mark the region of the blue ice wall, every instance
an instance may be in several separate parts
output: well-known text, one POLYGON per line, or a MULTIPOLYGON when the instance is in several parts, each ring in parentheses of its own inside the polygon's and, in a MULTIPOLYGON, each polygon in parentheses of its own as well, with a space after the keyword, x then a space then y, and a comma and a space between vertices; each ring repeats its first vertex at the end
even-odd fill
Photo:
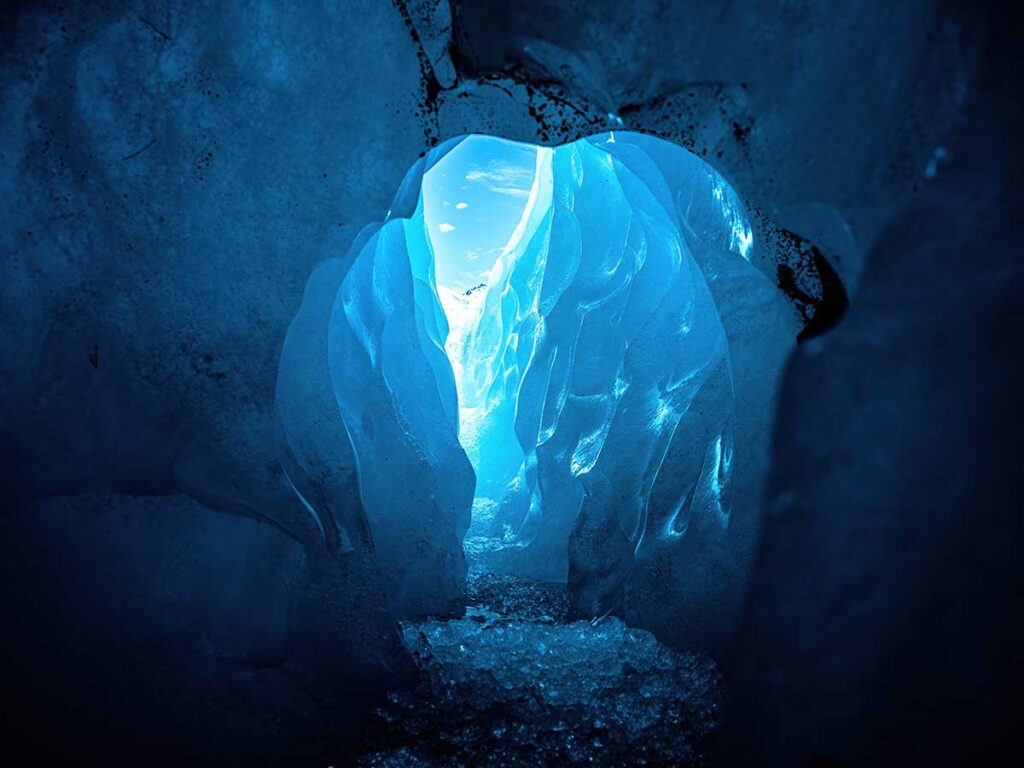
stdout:
MULTIPOLYGON (((473 539, 488 567, 535 579, 569 582, 577 611, 593 616, 625 608, 628 581, 647 561, 675 552, 692 537, 716 538, 728 527, 733 501, 733 463, 737 410, 729 334, 743 313, 720 287, 728 274, 749 294, 779 295, 748 261, 754 250, 754 233, 734 190, 707 163, 668 142, 616 131, 553 149, 536 148, 532 181, 519 223, 487 275, 481 296, 455 331, 462 335, 455 348, 441 295, 458 287, 438 283, 433 232, 419 191, 449 152, 468 149, 455 139, 414 165, 396 196, 389 221, 358 238, 329 313, 328 341, 311 351, 337 402, 334 424, 343 423, 351 446, 359 496, 380 561, 391 606, 401 616, 445 611, 460 597, 466 568, 461 546, 474 514, 479 516, 473 539)), ((797 329, 794 313, 781 310, 752 342, 767 347, 774 363, 789 350, 797 329)), ((770 399, 779 367, 744 357, 739 375, 744 391, 757 388, 759 404, 770 399)), ((284 410, 285 431, 307 434, 292 441, 310 441, 320 422, 305 417, 291 426, 284 410)), ((282 356, 282 382, 307 365, 299 355, 282 356)), ((743 434, 748 441, 763 440, 769 422, 763 417, 743 434)), ((744 454, 743 478, 759 474, 754 455, 744 454)), ((757 504, 747 482, 741 504, 757 504)), ((515 145, 491 138, 497 154, 515 145)), ((660 588, 669 595, 681 585, 665 582, 660 588)), ((318 295, 311 282, 305 304, 318 295)), ((326 313, 327 295, 314 311, 326 313)))
MULTIPOLYGON (((553 151, 551 203, 521 258, 510 263, 507 276, 496 281, 510 288, 496 293, 480 324, 516 356, 517 388, 496 398, 516 403, 515 428, 525 459, 522 473, 501 502, 495 525, 512 527, 518 545, 503 554, 513 570, 539 578, 566 580, 570 533, 583 512, 601 517, 618 507, 615 526, 635 546, 645 529, 649 495, 677 421, 716 363, 726 354, 724 337, 704 281, 663 209, 629 171, 596 143, 581 142, 553 151)), ((494 365, 493 379, 506 386, 502 365, 494 365)), ((507 352, 502 348, 493 358, 500 360, 507 352)))
POLYGON ((465 570, 460 541, 468 526, 474 484, 472 470, 458 441, 454 384, 442 347, 447 328, 434 292, 422 288, 430 267, 422 261, 423 251, 406 242, 406 221, 395 219, 385 224, 360 252, 340 289, 331 314, 328 355, 334 391, 356 455, 361 499, 379 552, 391 606, 399 616, 443 611, 448 601, 460 596, 465 570))

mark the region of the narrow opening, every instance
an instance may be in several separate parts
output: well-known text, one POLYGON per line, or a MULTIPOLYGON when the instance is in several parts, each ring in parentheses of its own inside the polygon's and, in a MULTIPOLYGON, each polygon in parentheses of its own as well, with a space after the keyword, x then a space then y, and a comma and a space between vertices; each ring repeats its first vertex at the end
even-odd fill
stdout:
POLYGON ((521 312, 512 316, 501 306, 500 295, 506 288, 512 264, 524 247, 529 221, 544 198, 540 188, 551 180, 541 170, 548 149, 492 137, 472 136, 465 139, 425 174, 422 186, 423 221, 433 250, 436 288, 450 328, 444 348, 451 364, 459 403, 459 439, 476 474, 472 522, 467 538, 470 547, 494 537, 493 524, 495 513, 508 488, 516 484, 523 472, 524 454, 515 432, 516 393, 521 376, 515 354, 516 335, 508 333, 521 319, 521 312))

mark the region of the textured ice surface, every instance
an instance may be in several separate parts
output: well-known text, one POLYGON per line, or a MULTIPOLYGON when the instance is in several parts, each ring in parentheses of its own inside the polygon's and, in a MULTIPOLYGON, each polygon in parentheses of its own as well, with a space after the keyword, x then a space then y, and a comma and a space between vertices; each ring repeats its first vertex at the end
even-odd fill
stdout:
POLYGON ((564 590, 493 575, 470 578, 472 606, 462 620, 405 623, 404 636, 421 669, 418 687, 393 691, 380 715, 386 721, 377 745, 359 764, 375 766, 441 765, 452 766, 559 765, 706 765, 711 737, 717 728, 720 686, 714 665, 704 658, 670 651, 646 631, 629 628, 613 617, 595 625, 582 621, 565 623, 564 590))
MULTIPOLYGON (((594 616, 619 607, 636 554, 675 547, 691 527, 723 531, 729 522, 735 403, 727 325, 711 288, 719 271, 737 265, 759 278, 746 261, 754 245, 752 231, 734 191, 709 165, 679 147, 648 137, 616 131, 551 149, 480 136, 452 140, 421 159, 405 177, 386 222, 356 242, 348 271, 333 303, 327 345, 331 385, 352 446, 359 477, 359 493, 382 563, 391 604, 401 616, 443 611, 460 594, 465 565, 460 544, 474 518, 468 545, 487 555, 493 568, 536 578, 570 582, 576 610, 594 616), (478 220, 477 245, 461 224, 477 205, 473 184, 483 181, 508 210, 478 220)), ((740 371, 749 381, 764 372, 740 371)))
MULTIPOLYGON (((620 574, 646 527, 648 512, 658 521, 648 535, 674 535, 680 510, 674 499, 668 509, 647 510, 648 499, 680 417, 714 374, 726 418, 731 402, 725 337, 707 286, 677 227, 649 188, 601 144, 583 141, 555 149, 537 148, 535 177, 519 232, 489 275, 488 286, 461 351, 459 366, 466 381, 459 389, 461 408, 475 410, 472 435, 479 453, 522 454, 518 461, 503 461, 504 476, 490 471, 476 493, 497 503, 496 532, 512 531, 518 546, 514 569, 544 578, 566 579, 570 533, 579 520, 588 519, 603 539, 593 550, 594 556, 614 559, 610 569, 620 574)), ((723 473, 730 447, 724 419, 711 440, 725 441, 720 453, 723 473)))
MULTIPOLYGON (((750 263, 727 252, 710 253, 705 273, 728 339, 734 394, 734 449, 728 495, 733 501, 727 528, 720 524, 716 515, 692 506, 684 534, 672 539, 645 538, 638 547, 626 591, 624 616, 630 622, 655 632, 661 640, 682 648, 722 648, 735 628, 748 565, 752 561, 759 528, 758 506, 762 497, 770 449, 776 392, 799 327, 791 307, 772 282, 750 263)), ((699 398, 684 417, 665 467, 679 467, 673 456, 687 444, 679 437, 703 407, 699 398)), ((667 482, 655 487, 655 494, 667 493, 669 499, 679 492, 667 482)), ((663 473, 666 481, 680 477, 675 470, 663 473)))
POLYGON ((328 353, 335 394, 357 459, 360 495, 378 549, 392 607, 400 616, 440 611, 461 592, 465 568, 460 541, 468 525, 473 486, 472 470, 457 439, 456 399, 451 372, 442 348, 447 328, 428 274, 429 266, 414 256, 430 252, 422 244, 425 234, 410 220, 393 219, 369 240, 355 260, 342 285, 331 316, 328 353))

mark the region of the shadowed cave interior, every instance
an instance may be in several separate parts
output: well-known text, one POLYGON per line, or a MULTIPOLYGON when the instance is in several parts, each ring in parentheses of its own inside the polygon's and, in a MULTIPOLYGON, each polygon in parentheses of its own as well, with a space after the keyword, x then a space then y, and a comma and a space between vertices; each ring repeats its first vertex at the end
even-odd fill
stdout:
POLYGON ((1008 4, 937 0, 702 4, 688 0, 466 2, 443 0, 328 0, 295 10, 273 3, 34 0, 0 8, 0 186, 3 190, 0 364, 0 741, 40 765, 835 765, 992 765, 1012 753, 1021 730, 1020 375, 1022 188, 1019 12, 1008 4))

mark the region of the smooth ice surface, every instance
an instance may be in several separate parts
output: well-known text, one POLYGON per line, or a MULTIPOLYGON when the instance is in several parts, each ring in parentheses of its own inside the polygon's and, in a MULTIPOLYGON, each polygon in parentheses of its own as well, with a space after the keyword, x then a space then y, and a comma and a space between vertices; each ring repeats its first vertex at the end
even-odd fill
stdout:
POLYGON ((356 456, 361 495, 390 587, 389 596, 401 615, 441 610, 458 593, 465 566, 459 544, 476 517, 468 545, 490 555, 492 566, 536 578, 569 581, 578 610, 598 616, 620 605, 631 564, 639 552, 673 547, 692 526, 723 530, 728 525, 735 403, 729 343, 710 283, 728 260, 745 265, 753 245, 753 233, 734 191, 711 167, 685 150, 658 139, 616 131, 551 149, 480 136, 449 141, 416 163, 398 192, 388 221, 360 245, 334 304, 328 347, 333 388, 356 456))

